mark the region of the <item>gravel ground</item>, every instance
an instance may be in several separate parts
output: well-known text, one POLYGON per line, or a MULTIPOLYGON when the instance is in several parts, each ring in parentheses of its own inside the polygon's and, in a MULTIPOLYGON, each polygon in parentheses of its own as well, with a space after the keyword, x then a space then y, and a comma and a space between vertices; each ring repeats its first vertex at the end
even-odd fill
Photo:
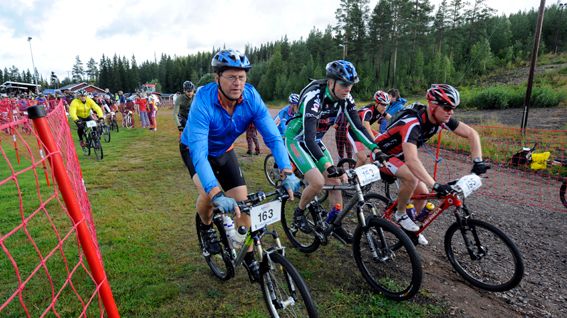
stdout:
MULTIPOLYGON (((418 248, 424 262, 424 282, 422 287, 436 299, 450 306, 450 315, 456 317, 563 317, 567 311, 567 246, 564 240, 567 229, 567 210, 557 203, 557 208, 532 207, 528 203, 543 192, 552 192, 559 189, 559 183, 554 183, 547 179, 534 179, 526 180, 524 175, 495 167, 483 181, 484 186, 467 200, 468 207, 475 212, 475 217, 495 225, 507 234, 516 244, 522 253, 525 267, 525 275, 519 286, 510 291, 498 293, 486 292, 469 285, 454 271, 446 258, 443 246, 443 235, 454 219, 450 213, 443 215, 424 233, 430 242, 428 246, 418 248), (526 191, 531 189, 540 189, 540 191, 526 191)), ((564 129, 567 122, 567 107, 548 109, 531 109, 528 124, 529 128, 564 129)), ((459 113, 457 117, 468 123, 479 124, 496 121, 509 125, 519 126, 521 119, 521 110, 513 110, 473 112, 459 113)), ((464 158, 443 153, 445 158, 439 179, 447 181, 469 173, 471 163, 465 163, 464 158)), ((325 143, 336 158, 336 147, 334 141, 334 130, 330 130, 324 138, 325 143)), ((421 156, 426 166, 432 167, 431 156, 422 153, 421 156)))

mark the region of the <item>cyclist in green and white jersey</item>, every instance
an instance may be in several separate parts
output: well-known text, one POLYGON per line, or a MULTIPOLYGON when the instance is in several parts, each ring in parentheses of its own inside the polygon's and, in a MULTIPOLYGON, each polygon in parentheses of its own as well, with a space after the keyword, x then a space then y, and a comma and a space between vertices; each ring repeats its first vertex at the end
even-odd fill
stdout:
MULTIPOLYGON (((354 136, 375 154, 382 154, 372 138, 364 128, 358 115, 353 98, 350 93, 353 85, 359 81, 358 75, 352 63, 344 60, 329 62, 326 67, 326 79, 313 81, 303 89, 300 95, 299 110, 295 117, 289 121, 285 134, 286 146, 291 159, 303 174, 307 185, 303 192, 297 209, 294 214, 294 222, 302 230, 308 230, 307 221, 303 211, 325 184, 338 184, 346 180, 346 176, 341 177, 345 172, 334 165, 331 155, 321 140, 328 129, 334 125, 338 115, 343 112, 350 125, 354 136)), ((330 191, 330 204, 334 207, 337 203, 342 205, 342 197, 340 191, 330 191)), ((352 238, 341 228, 334 232, 348 242, 352 238)))

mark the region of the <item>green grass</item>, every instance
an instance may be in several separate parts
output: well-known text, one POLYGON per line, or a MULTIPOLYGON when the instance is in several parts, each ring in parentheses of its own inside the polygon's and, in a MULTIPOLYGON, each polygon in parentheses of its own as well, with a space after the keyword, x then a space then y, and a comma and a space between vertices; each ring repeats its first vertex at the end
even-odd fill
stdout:
MULTIPOLYGON (((79 153, 84 178, 92 207, 99 242, 107 274, 120 312, 123 317, 268 317, 259 286, 250 284, 243 268, 237 268, 236 277, 226 282, 221 282, 212 275, 199 251, 194 222, 196 191, 181 160, 178 149, 177 133, 168 110, 160 110, 159 129, 156 133, 141 129, 125 130, 112 134, 112 142, 103 144, 105 156, 101 162, 79 153)), ((299 270, 309 285, 322 317, 418 317, 441 316, 447 311, 425 292, 412 301, 393 302, 371 292, 352 259, 350 249, 333 241, 313 254, 305 255, 293 249, 287 249, 287 256, 299 270)), ((250 190, 269 189, 261 168, 264 157, 244 157, 244 140, 239 139, 236 149, 250 190)), ((77 317, 79 307, 70 296, 68 301, 61 303, 59 312, 65 317, 77 317)), ((29 295, 35 295, 35 301, 43 305, 49 293, 41 283, 29 287, 29 295)), ((14 275, 10 270, 4 270, 7 261, 0 256, 0 287, 14 275)), ((0 232, 5 231, 4 221, 12 217, 11 225, 18 221, 18 210, 0 214, 0 232)), ((45 227, 38 226, 36 239, 53 245, 53 237, 45 227)), ((21 257, 33 259, 33 252, 27 248, 21 250, 21 257)), ((5 186, 0 186, 0 196, 13 198, 13 192, 8 193, 5 186)), ((70 255, 76 254, 76 245, 71 244, 64 249, 70 255)), ((278 227, 284 245, 290 246, 282 229, 278 227)), ((3 208, 6 200, 1 200, 0 210, 5 212, 3 208)), ((84 283, 86 289, 93 289, 92 284, 84 283)), ((16 298, 11 307, 20 306, 16 298)), ((6 296, 0 292, 0 302, 6 296)), ((23 316, 19 312, 12 317, 23 316)), ((31 179, 21 180, 27 184, 31 179)))

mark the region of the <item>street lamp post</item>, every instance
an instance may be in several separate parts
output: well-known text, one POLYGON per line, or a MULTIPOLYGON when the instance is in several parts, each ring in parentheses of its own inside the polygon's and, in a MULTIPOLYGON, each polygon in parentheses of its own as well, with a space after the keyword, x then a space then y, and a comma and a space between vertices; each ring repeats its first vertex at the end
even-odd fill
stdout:
POLYGON ((38 83, 37 74, 34 61, 32 48, 31 43, 32 37, 28 37, 27 41, 28 41, 30 49, 30 51, 32 62, 34 83, 35 84, 37 85, 38 83))
POLYGON ((556 29, 555 40, 555 45, 554 54, 557 54, 558 52, 559 31, 561 28, 561 22, 562 14, 564 9, 567 5, 567 3, 559 3, 558 8, 559 6, 559 13, 558 24, 556 29))
POLYGON ((347 51, 347 45, 346 43, 344 44, 338 44, 340 45, 338 46, 343 48, 342 59, 344 60, 346 59, 347 51))

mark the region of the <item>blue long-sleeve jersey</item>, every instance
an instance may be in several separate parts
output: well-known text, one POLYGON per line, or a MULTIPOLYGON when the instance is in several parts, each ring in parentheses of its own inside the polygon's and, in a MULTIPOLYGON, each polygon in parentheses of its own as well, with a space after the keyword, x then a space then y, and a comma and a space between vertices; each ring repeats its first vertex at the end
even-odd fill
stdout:
POLYGON ((197 174, 205 191, 209 192, 218 184, 207 156, 218 157, 225 153, 239 136, 246 131, 247 127, 253 122, 263 138, 266 145, 271 149, 278 167, 291 169, 290 162, 280 134, 257 90, 250 84, 246 84, 242 95, 242 99, 235 107, 232 116, 221 106, 218 95, 218 83, 209 83, 198 90, 193 100, 189 114, 188 122, 181 136, 181 143, 189 147, 191 158, 197 174))

